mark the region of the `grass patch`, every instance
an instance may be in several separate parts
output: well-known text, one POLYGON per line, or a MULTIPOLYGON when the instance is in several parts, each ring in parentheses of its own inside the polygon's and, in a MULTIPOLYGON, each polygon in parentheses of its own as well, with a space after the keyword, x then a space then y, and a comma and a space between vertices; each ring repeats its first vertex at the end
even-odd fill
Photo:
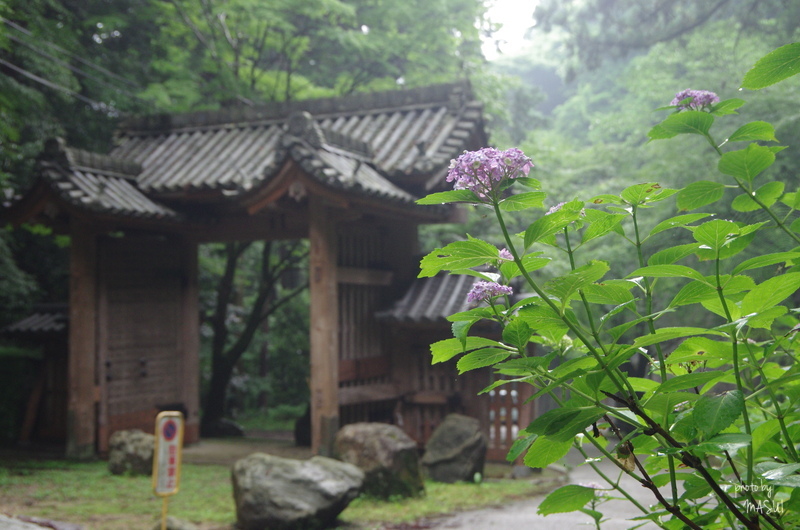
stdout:
POLYGON ((426 492, 424 497, 419 498, 385 501, 367 497, 360 497, 353 501, 340 516, 340 520, 345 523, 368 527, 384 522, 399 523, 409 523, 422 519, 467 510, 499 505, 553 490, 558 478, 555 473, 545 471, 552 474, 552 481, 541 480, 545 477, 537 476, 537 481, 503 479, 487 481, 480 484, 466 483, 446 484, 429 481, 425 482, 426 492))
MULTIPOLYGON (((132 528, 150 528, 160 517, 162 500, 153 495, 150 476, 117 476, 109 474, 106 462, 75 462, 55 460, 24 460, 20 461, 0 461, 0 512, 40 517, 79 524, 94 530, 126 530, 132 528)), ((380 528, 381 523, 407 523, 448 513, 501 504, 531 496, 553 488, 558 475, 546 470, 544 475, 535 475, 536 480, 491 479, 479 484, 444 484, 426 481, 426 494, 423 498, 386 501, 365 497, 357 498, 340 516, 340 520, 350 528, 380 528)), ((169 499, 169 514, 198 524, 203 529, 230 529, 235 521, 235 513, 229 467, 220 465, 183 464, 180 491, 169 499)))
POLYGON ((307 406, 306 404, 294 405, 287 405, 283 404, 266 410, 267 411, 251 410, 243 412, 234 420, 246 430, 281 431, 294 431, 295 421, 304 414, 307 406))
MULTIPOLYGON (((0 472, 0 511, 73 522, 99 529, 147 528, 160 517, 162 500, 153 494, 151 476, 118 476, 108 473, 107 462, 23 461, 19 462, 4 462, 0 472)), ((225 466, 210 466, 186 464, 182 466, 180 492, 169 499, 169 514, 195 522, 232 523, 235 519, 229 469, 225 466)))

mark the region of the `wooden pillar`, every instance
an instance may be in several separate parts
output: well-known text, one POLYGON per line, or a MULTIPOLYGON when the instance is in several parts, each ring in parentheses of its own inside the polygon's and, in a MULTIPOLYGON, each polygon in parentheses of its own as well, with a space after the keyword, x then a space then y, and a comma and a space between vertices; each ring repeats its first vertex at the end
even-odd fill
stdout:
POLYGON ((333 438, 339 426, 338 381, 338 293, 336 272, 337 268, 337 244, 336 229, 328 213, 328 209, 321 198, 311 194, 309 208, 310 274, 310 363, 311 417, 312 451, 323 456, 331 456, 333 438))
POLYGON ((96 439, 96 351, 97 291, 96 280, 97 238, 89 225, 73 219, 71 231, 69 314, 68 402, 67 407, 67 434, 66 455, 71 458, 88 458, 94 456, 96 439))
POLYGON ((184 443, 192 443, 199 440, 199 379, 200 375, 199 360, 199 303, 198 280, 198 244, 193 241, 185 241, 183 245, 182 266, 183 273, 181 310, 182 336, 180 337, 181 343, 182 375, 181 400, 185 405, 187 413, 184 436, 184 443))

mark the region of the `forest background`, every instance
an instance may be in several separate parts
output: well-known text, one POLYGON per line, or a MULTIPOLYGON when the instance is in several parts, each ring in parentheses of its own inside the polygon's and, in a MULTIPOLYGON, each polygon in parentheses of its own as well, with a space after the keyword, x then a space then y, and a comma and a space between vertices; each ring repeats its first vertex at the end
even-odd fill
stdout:
MULTIPOLYGON (((32 184, 36 158, 47 138, 63 136, 71 146, 103 152, 110 149, 115 123, 129 115, 187 111, 404 88, 468 79, 483 104, 492 145, 502 148, 518 146, 534 159, 538 180, 556 183, 562 201, 616 191, 636 182, 658 182, 673 189, 716 175, 713 159, 690 147, 692 137, 648 144, 646 133, 662 116, 652 110, 668 105, 677 91, 687 88, 713 90, 723 99, 745 97, 742 120, 761 119, 775 124, 777 138, 785 145, 800 144, 800 95, 787 83, 742 96, 737 83, 755 60, 780 45, 799 40, 800 4, 790 0, 657 0, 546 0, 536 5, 525 46, 510 53, 486 53, 487 46, 506 47, 496 40, 498 27, 483 0, 151 0, 0 0, 0 200, 8 202, 32 184)), ((225 415, 245 419, 267 409, 297 415, 307 403, 308 343, 308 301, 305 286, 305 241, 281 243, 245 242, 201 247, 203 391, 204 427, 209 428, 225 415)), ((39 226, 7 227, 0 230, 0 327, 26 315, 37 304, 66 302, 68 239, 39 226)), ((32 379, 30 353, 0 345, 0 408, 18 411, 32 379)), ((423 251, 461 238, 465 227, 442 225, 423 230, 423 251)), ((499 244, 502 237, 483 211, 471 210, 466 232, 499 244)), ((800 155, 788 151, 769 171, 796 190, 800 155)), ((21 418, 5 413, 0 421, 0 435, 13 440, 21 418)), ((630 251, 607 242, 596 250, 598 260, 630 251)), ((719 211, 729 219, 747 221, 748 212, 719 211)), ((528 16, 536 2, 519 2, 519 16, 528 16)), ((752 253, 769 252, 769 239, 752 245, 752 253)), ((531 222, 519 218, 517 229, 531 222)))

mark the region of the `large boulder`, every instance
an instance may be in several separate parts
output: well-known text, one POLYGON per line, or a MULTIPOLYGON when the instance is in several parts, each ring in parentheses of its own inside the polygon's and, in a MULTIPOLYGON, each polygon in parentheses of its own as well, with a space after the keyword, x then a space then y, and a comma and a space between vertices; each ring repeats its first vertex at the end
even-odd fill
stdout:
POLYGON ((114 432, 109 441, 109 453, 108 468, 111 473, 117 475, 125 474, 142 475, 151 475, 152 473, 155 439, 153 435, 145 433, 139 429, 133 429, 114 432))
POLYGON ((486 437, 481 430, 477 419, 459 414, 449 414, 433 432, 426 446, 422 462, 426 474, 433 480, 440 482, 451 483, 461 481, 474 481, 477 473, 483 474, 487 445, 486 437))
POLYGON ((412 497, 424 494, 424 483, 421 471, 417 444, 402 430, 396 426, 383 423, 357 423, 344 426, 335 436, 333 452, 336 458, 357 466, 365 472, 365 478, 363 491, 370 495, 381 498, 388 498, 393 496, 412 497))
POLYGON ((364 479, 364 473, 356 466, 329 458, 317 456, 305 461, 288 459, 261 453, 255 453, 236 462, 232 469, 233 493, 237 516, 237 528, 241 530, 286 530, 323 528, 330 527, 338 516, 359 493, 364 479))

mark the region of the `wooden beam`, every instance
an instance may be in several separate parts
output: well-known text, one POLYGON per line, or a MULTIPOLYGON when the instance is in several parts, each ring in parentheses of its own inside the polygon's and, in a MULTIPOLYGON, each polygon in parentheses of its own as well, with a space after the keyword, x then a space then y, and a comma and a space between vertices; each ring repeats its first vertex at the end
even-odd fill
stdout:
POLYGON ((184 240, 182 245, 181 268, 184 276, 181 287, 181 321, 180 350, 182 374, 181 399, 186 408, 187 414, 185 420, 184 443, 192 443, 199 440, 199 396, 200 392, 199 385, 200 370, 199 363, 199 299, 198 276, 198 250, 196 241, 184 240))
POLYGON ((339 399, 341 405, 348 405, 371 402, 393 400, 401 397, 401 393, 395 384, 388 383, 384 384, 357 386, 342 388, 339 391, 340 395, 339 399))
POLYGON ((312 451, 323 456, 331 456, 333 438, 338 428, 339 417, 338 386, 338 293, 336 273, 337 269, 337 240, 335 227, 328 215, 328 207, 320 197, 313 195, 309 199, 309 233, 310 251, 309 262, 310 316, 310 365, 312 451))
POLYGON ((339 267, 337 270, 337 277, 338 283, 343 284, 369 285, 376 286, 386 286, 391 285, 394 276, 392 271, 374 269, 350 267, 339 267))
POLYGON ((69 317, 68 399, 67 408, 67 434, 66 455, 71 458, 89 458, 94 456, 96 448, 96 419, 95 415, 97 295, 96 280, 97 239, 95 233, 89 225, 75 220, 71 227, 69 317))

